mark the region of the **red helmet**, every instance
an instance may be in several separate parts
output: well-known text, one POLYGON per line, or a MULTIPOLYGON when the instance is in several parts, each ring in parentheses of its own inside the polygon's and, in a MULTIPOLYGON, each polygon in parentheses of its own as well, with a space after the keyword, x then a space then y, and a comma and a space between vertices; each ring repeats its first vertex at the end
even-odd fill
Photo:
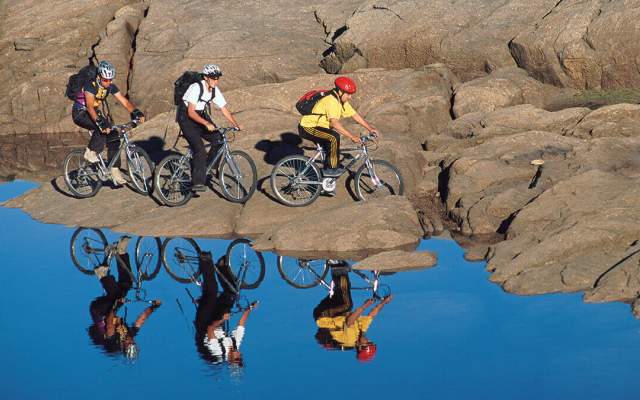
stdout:
POLYGON ((337 88, 346 93, 351 94, 355 93, 357 89, 355 82, 351 79, 347 77, 337 77, 334 82, 336 87, 337 88))
POLYGON ((377 346, 373 343, 369 343, 369 344, 361 346, 358 346, 356 355, 358 360, 362 362, 367 362, 372 360, 375 356, 377 350, 377 346))

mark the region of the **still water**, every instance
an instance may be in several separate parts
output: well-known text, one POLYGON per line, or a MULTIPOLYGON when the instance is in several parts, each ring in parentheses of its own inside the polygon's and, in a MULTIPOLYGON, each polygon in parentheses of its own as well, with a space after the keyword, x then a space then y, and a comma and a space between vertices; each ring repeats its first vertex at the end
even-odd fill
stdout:
MULTIPOLYGON (((366 339, 377 348, 370 361, 359 361, 357 348, 320 334, 314 311, 330 292, 322 285, 298 290, 283 280, 277 270, 277 256, 264 253, 265 276, 257 288, 241 290, 244 306, 258 300, 258 307, 248 312, 242 337, 222 339, 238 348, 242 362, 230 362, 203 352, 195 331, 196 306, 190 297, 200 298, 202 288, 192 282, 178 283, 163 268, 137 292, 142 300, 158 299, 163 303, 149 311, 150 304, 142 301, 126 302, 116 313, 134 341, 137 355, 129 359, 117 344, 112 346, 94 338, 95 328, 90 311, 91 304, 105 293, 96 276, 85 274, 75 267, 70 256, 70 240, 76 228, 40 224, 19 210, 0 208, 0 258, 3 262, 0 296, 0 339, 3 344, 0 384, 3 399, 166 398, 201 396, 233 398, 328 398, 351 396, 383 398, 486 399, 628 399, 635 398, 640 385, 635 368, 640 360, 640 324, 623 304, 585 305, 579 295, 511 296, 487 281, 483 263, 466 263, 461 250, 454 241, 439 239, 424 240, 418 248, 438 252, 439 264, 434 268, 379 277, 393 297, 367 321, 366 339), (134 327, 139 315, 147 317, 137 331, 134 327)), ((356 289, 367 285, 361 278, 349 272, 354 312, 372 296, 370 291, 356 289)), ((212 253, 214 261, 225 252, 230 240, 196 240, 199 247, 212 253)), ((26 182, 0 183, 0 202, 34 186, 26 182)), ((229 331, 236 329, 242 312, 230 314, 229 331)), ((120 235, 103 229, 107 242, 116 242, 120 235)), ((376 302, 363 312, 364 317, 376 307, 376 302)), ((131 289, 127 297, 135 300, 136 291, 131 289)), ((128 248, 132 254, 136 236, 128 248)))

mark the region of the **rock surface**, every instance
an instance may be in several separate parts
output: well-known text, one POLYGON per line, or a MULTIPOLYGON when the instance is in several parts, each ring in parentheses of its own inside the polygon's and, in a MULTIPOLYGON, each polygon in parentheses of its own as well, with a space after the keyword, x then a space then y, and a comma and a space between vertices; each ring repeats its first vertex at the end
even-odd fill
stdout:
POLYGON ((389 272, 396 272, 406 270, 411 270, 434 267, 437 262, 437 255, 434 253, 421 251, 419 252, 408 252, 400 250, 393 250, 380 253, 374 255, 366 258, 354 264, 353 268, 361 270, 371 270, 389 272))

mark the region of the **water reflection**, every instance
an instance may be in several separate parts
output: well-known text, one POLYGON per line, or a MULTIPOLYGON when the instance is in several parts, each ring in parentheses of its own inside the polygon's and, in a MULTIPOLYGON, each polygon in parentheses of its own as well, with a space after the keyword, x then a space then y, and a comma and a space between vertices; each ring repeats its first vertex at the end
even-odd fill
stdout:
POLYGON ((365 362, 373 360, 377 350, 377 345, 367 338, 366 334, 373 320, 387 303, 393 298, 389 293, 381 298, 371 285, 372 297, 366 299, 360 306, 353 309, 354 305, 351 293, 352 287, 349 276, 350 266, 345 260, 329 260, 332 283, 327 294, 313 310, 313 317, 318 328, 315 337, 318 343, 327 350, 355 350, 357 360, 365 362), (375 304, 367 314, 366 310, 375 304))
POLYGON ((236 367, 242 367, 244 363, 240 349, 245 333, 245 325, 250 314, 256 307, 258 302, 254 301, 245 306, 241 300, 242 282, 238 280, 232 271, 226 255, 219 258, 214 266, 210 252, 202 252, 199 256, 199 269, 202 279, 202 295, 197 303, 197 308, 195 322, 196 329, 195 340, 197 350, 203 359, 214 364, 219 364, 225 361, 236 367), (231 313, 242 313, 234 329, 230 328, 231 313), (218 293, 221 286, 222 292, 218 293))
POLYGON ((135 339, 147 319, 162 303, 158 300, 147 300, 138 280, 135 289, 135 295, 133 299, 127 297, 134 284, 130 258, 127 248, 130 237, 124 235, 118 242, 101 249, 105 259, 91 271, 96 275, 104 291, 103 295, 96 297, 89 306, 92 323, 87 330, 93 344, 103 349, 107 355, 122 355, 131 362, 138 358, 139 351, 135 339), (132 324, 127 323, 125 310, 124 317, 118 314, 123 305, 134 301, 149 303, 148 307, 141 312, 132 324), (110 265, 113 258, 117 271, 117 280, 110 272, 110 265))

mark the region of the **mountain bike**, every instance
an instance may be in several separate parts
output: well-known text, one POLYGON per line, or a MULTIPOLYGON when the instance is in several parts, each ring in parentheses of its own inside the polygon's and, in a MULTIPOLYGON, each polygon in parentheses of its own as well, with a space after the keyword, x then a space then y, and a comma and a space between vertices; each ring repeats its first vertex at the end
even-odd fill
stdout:
POLYGON ((322 191, 334 193, 337 180, 359 161, 363 159, 363 163, 354 174, 355 193, 360 201, 372 198, 403 194, 403 179, 398 169, 386 160, 370 159, 369 152, 377 149, 377 142, 374 135, 365 135, 360 137, 361 142, 357 147, 341 149, 341 153, 356 153, 345 167, 341 175, 337 177, 327 177, 323 176, 319 163, 325 159, 325 153, 321 146, 316 143, 315 153, 310 158, 302 155, 292 155, 284 157, 274 166, 270 178, 271 187, 274 194, 283 204, 293 207, 299 207, 308 205, 315 201, 322 191))
MULTIPOLYGON (((332 297, 334 289, 334 282, 325 280, 331 264, 333 260, 311 260, 297 259, 290 257, 278 256, 278 269, 283 279, 292 286, 297 288, 304 289, 311 288, 320 285, 327 289, 332 297)), ((352 286, 351 290, 363 290, 370 291, 373 298, 380 299, 390 294, 390 287, 379 282, 381 275, 389 275, 378 271, 362 271, 354 269, 347 263, 348 272, 352 273, 360 278, 363 282, 363 286, 352 286)))
MULTIPOLYGON (((176 237, 166 239, 162 246, 162 260, 166 270, 177 282, 201 284, 200 280, 199 258, 201 249, 197 242, 191 238, 176 237)), ((264 279, 265 271, 264 259, 261 253, 254 250, 251 246, 251 241, 247 239, 236 239, 229 244, 226 251, 226 258, 236 282, 229 282, 230 286, 245 289, 256 289, 264 279)))
MULTIPOLYGON (((223 195, 228 200, 235 203, 244 203, 249 200, 255 191, 257 183, 257 172, 255 164, 251 157, 245 152, 237 150, 232 151, 229 146, 229 142, 233 141, 233 137, 227 137, 228 132, 237 132, 237 128, 228 127, 217 129, 221 136, 222 145, 216 153, 207 163, 206 172, 207 179, 214 175, 214 170, 217 166, 217 179, 223 195)), ((154 173, 155 186, 158 196, 162 203, 168 206, 178 206, 186 204, 192 197, 191 161, 194 156, 190 148, 185 155, 173 154, 166 157, 159 163, 154 173)), ((204 148, 210 148, 213 144, 207 143, 204 148)))
MULTIPOLYGON (((103 265, 109 261, 109 252, 112 250, 104 234, 101 230, 94 228, 86 228, 82 227, 73 232, 70 243, 70 252, 72 261, 75 267, 81 272, 88 275, 94 275, 94 268, 103 265)), ((135 275, 131 273, 133 281, 140 280, 150 280, 156 277, 160 270, 161 261, 160 258, 161 242, 159 238, 153 237, 141 237, 136 238, 134 250, 134 259, 136 267, 135 275)))
POLYGON ((105 181, 112 180, 111 169, 120 157, 123 149, 126 155, 128 173, 132 189, 138 193, 149 196, 152 188, 152 177, 154 166, 149 156, 145 150, 133 144, 128 137, 128 132, 137 125, 137 121, 132 121, 126 124, 114 125, 110 128, 120 136, 115 140, 119 140, 119 146, 116 154, 110 162, 106 163, 104 158, 98 153, 98 163, 91 163, 84 159, 84 149, 74 150, 67 155, 64 161, 64 180, 70 192, 77 198, 88 198, 96 195, 105 181))

